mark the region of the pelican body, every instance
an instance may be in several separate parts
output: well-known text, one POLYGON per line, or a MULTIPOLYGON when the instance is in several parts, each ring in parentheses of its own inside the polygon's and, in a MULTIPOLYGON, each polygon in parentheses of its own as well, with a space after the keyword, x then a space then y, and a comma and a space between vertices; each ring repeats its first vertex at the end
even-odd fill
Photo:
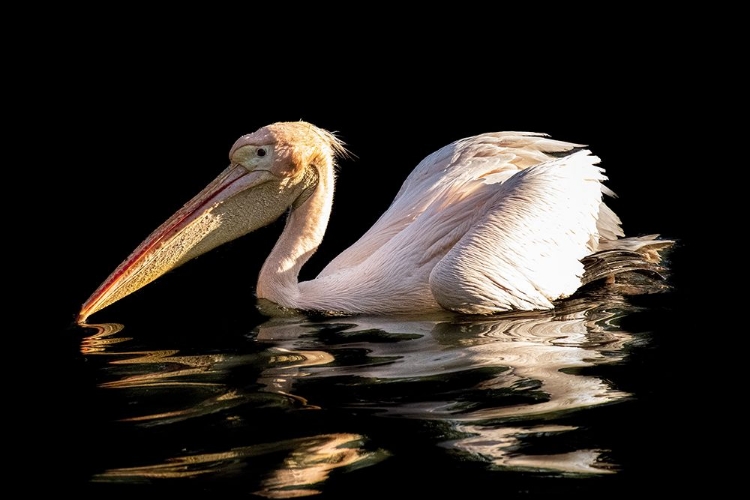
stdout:
POLYGON ((298 282, 299 271, 321 244, 333 206, 336 161, 348 155, 345 145, 334 134, 303 121, 274 123, 239 138, 230 150, 228 168, 144 240, 84 303, 78 317, 79 322, 198 256, 287 215, 285 227, 259 272, 255 294, 283 309, 334 314, 371 314, 426 313, 444 310, 465 314, 492 314, 506 311, 552 309, 555 301, 572 295, 586 282, 585 259, 616 250, 634 256, 626 266, 598 266, 597 278, 659 262, 659 251, 673 243, 653 235, 625 239, 618 216, 603 201, 604 196, 615 196, 603 183, 606 179, 598 158, 581 145, 555 140, 537 132, 491 132, 455 141, 423 159, 404 182, 389 208, 358 241, 330 262, 314 280, 298 282))

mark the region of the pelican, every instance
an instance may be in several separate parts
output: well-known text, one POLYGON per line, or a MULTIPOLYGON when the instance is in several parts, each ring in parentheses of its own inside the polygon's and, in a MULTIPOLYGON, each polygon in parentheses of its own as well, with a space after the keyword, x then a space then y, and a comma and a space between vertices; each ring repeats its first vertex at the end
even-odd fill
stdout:
POLYGON ((407 177, 389 208, 359 240, 330 262, 313 280, 299 282, 299 271, 321 244, 333 206, 336 161, 350 156, 345 144, 333 133, 303 121, 273 123, 239 138, 229 151, 230 164, 220 175, 145 239, 94 292, 83 305, 76 321, 84 324, 88 317, 189 261, 225 243, 267 225, 286 214, 285 226, 259 273, 255 293, 258 303, 270 303, 282 310, 350 315, 363 314, 375 315, 448 311, 463 314, 487 315, 508 311, 553 309, 556 301, 574 294, 584 283, 626 271, 651 270, 663 260, 660 251, 674 243, 657 235, 625 237, 619 217, 604 203, 604 195, 614 197, 598 159, 583 145, 556 140, 543 133, 511 131, 479 134, 452 142, 424 158, 407 177))

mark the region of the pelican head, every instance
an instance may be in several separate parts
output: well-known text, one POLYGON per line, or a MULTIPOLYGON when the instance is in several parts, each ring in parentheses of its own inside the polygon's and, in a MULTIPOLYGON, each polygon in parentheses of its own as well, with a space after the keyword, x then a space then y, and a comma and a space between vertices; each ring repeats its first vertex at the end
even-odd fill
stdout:
POLYGON ((84 304, 76 321, 83 324, 90 315, 134 292, 171 270, 223 244, 269 224, 277 219, 289 209, 294 210, 307 202, 323 183, 333 185, 334 158, 345 153, 344 145, 334 135, 311 124, 299 121, 274 123, 239 138, 229 152, 230 164, 221 174, 146 238, 130 255, 96 290, 84 304))

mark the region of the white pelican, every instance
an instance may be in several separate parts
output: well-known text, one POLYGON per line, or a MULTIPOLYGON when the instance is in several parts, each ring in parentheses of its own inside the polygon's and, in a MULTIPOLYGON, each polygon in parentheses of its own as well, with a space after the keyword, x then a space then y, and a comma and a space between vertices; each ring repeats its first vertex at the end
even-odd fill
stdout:
POLYGON ((606 178, 597 158, 581 145, 554 140, 541 133, 519 132, 487 133, 455 141, 423 159, 405 181, 390 207, 357 242, 329 263, 314 280, 298 282, 298 272, 322 242, 332 208, 336 159, 348 155, 344 145, 334 134, 303 121, 274 123, 239 138, 229 152, 230 165, 212 182, 157 229, 101 284, 82 307, 77 321, 82 324, 92 314, 134 292, 169 271, 218 246, 267 225, 288 212, 285 228, 260 270, 255 294, 283 309, 339 314, 384 314, 447 311, 469 314, 490 314, 513 310, 541 310, 554 308, 554 301, 571 295, 586 282, 625 270, 647 269, 660 261, 659 251, 673 243, 653 235, 625 239, 618 216, 603 203, 603 194, 615 196, 603 183, 606 178), (603 257, 609 252, 619 255, 613 266, 603 257), (584 272, 586 262, 600 262, 592 272, 584 272))

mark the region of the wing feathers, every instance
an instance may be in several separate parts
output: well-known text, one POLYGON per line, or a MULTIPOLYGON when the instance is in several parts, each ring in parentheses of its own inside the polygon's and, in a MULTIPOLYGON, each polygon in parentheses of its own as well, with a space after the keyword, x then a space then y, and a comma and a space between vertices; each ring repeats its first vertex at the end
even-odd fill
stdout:
POLYGON ((500 184, 523 168, 553 159, 555 154, 572 150, 580 145, 548 138, 546 134, 529 132, 499 132, 483 134, 459 140, 447 145, 424 158, 406 179, 387 211, 379 219, 360 239, 329 263, 318 276, 323 277, 358 265, 367 259, 375 249, 385 246, 397 235, 403 231, 429 208, 436 210, 475 193, 479 187, 478 181, 485 184, 500 184))
POLYGON ((597 222, 601 204, 603 173, 596 165, 598 158, 583 150, 564 158, 550 161, 522 170, 502 184, 494 195, 494 202, 486 214, 435 267, 430 276, 430 287, 440 306, 462 313, 487 314, 516 309, 549 309, 553 301, 571 294, 580 286, 583 272, 582 258, 591 253, 592 241, 598 241, 597 222))
MULTIPOLYGON (((606 179, 596 157, 579 145, 550 139, 541 133, 503 132, 477 136, 457 141, 426 157, 407 178, 390 207, 362 238, 330 263, 313 282, 301 286, 325 285, 330 290, 331 281, 347 281, 352 273, 357 276, 355 289, 347 288, 346 293, 360 304, 388 302, 393 310, 419 298, 421 307, 429 307, 429 302, 460 313, 489 314, 511 310, 550 309, 555 301, 573 294, 582 284, 585 257, 601 249, 611 248, 623 236, 620 219, 603 201, 603 195, 615 196, 603 183, 606 179)), ((633 240, 632 247, 641 243, 633 240)))

